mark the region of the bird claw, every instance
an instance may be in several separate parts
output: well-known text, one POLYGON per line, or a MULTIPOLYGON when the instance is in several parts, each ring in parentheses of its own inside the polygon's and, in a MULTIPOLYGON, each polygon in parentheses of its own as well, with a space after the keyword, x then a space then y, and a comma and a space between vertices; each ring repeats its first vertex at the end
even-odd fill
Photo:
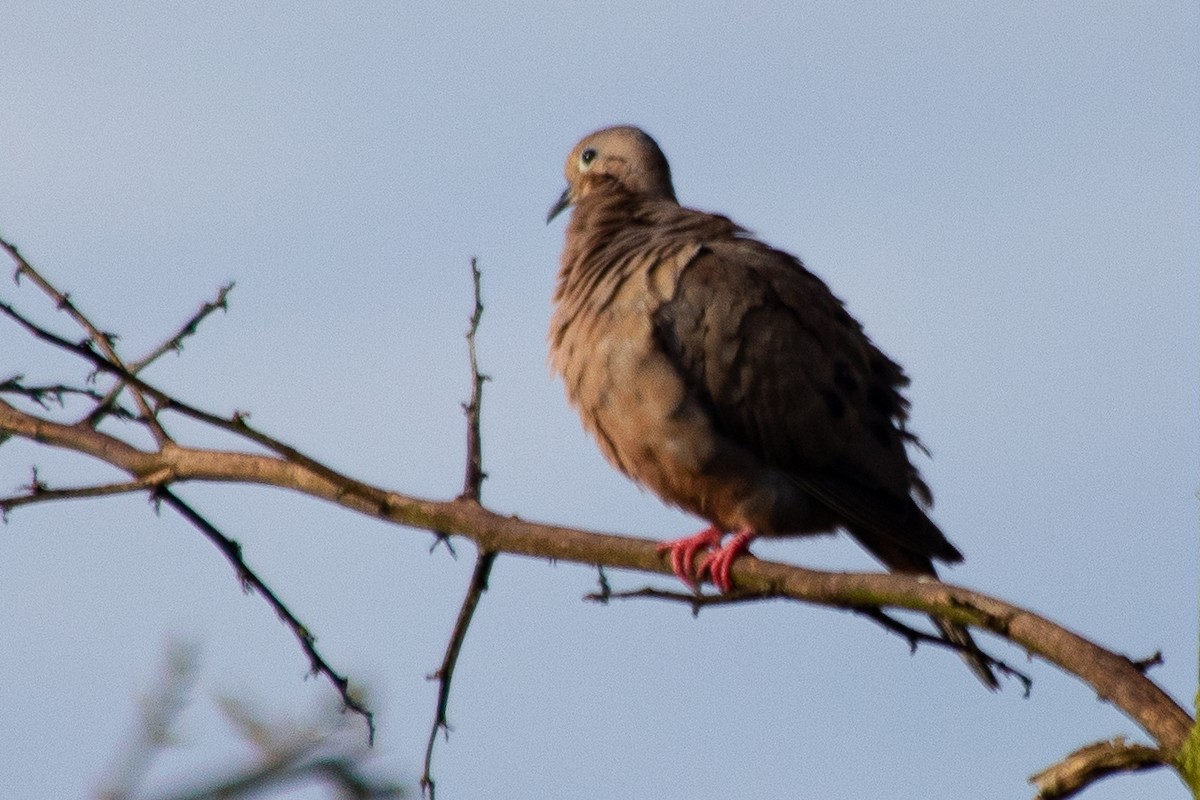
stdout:
POLYGON ((699 591, 699 580, 704 574, 703 564, 709 560, 707 556, 699 570, 693 572, 692 567, 697 553, 703 551, 711 553, 714 549, 719 548, 725 534, 713 525, 694 535, 663 543, 656 548, 660 554, 669 552, 672 571, 683 583, 694 591, 699 591))
POLYGON ((733 589, 731 571, 733 562, 738 556, 748 552, 749 544, 757 535, 748 529, 743 529, 736 534, 730 542, 714 552, 710 552, 703 560, 698 571, 701 576, 707 570, 715 587, 722 593, 728 593, 733 589))
POLYGON ((732 591, 731 569, 733 561, 740 555, 748 551, 748 545, 757 534, 748 529, 740 530, 727 545, 721 546, 725 534, 713 525, 699 533, 692 536, 660 544, 657 549, 658 553, 670 552, 672 571, 686 585, 694 591, 699 591, 699 582, 707 572, 715 586, 722 594, 732 591), (692 567, 696 554, 702 551, 707 553, 693 573, 692 567))

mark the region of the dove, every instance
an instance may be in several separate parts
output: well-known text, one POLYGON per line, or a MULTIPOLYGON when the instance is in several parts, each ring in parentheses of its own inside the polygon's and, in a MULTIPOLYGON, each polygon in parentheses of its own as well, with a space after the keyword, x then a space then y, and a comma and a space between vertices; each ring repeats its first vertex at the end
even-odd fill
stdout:
MULTIPOLYGON (((829 287, 796 257, 758 240, 728 218, 679 205, 667 160, 656 141, 638 127, 616 126, 590 133, 573 148, 564 165, 567 187, 548 213, 547 223, 570 207, 548 338, 550 367, 561 377, 568 398, 608 462, 666 502, 708 521, 704 531, 659 546, 676 576, 695 591, 706 574, 720 592, 732 591, 732 564, 757 537, 812 535, 844 530, 891 571, 936 579, 935 561, 953 565, 964 558, 927 514, 932 494, 909 457, 907 445, 924 448, 906 425, 910 405, 902 391, 910 382, 901 366, 879 350, 829 287)), ((964 627, 933 617, 986 687, 997 688, 996 677, 964 627)))

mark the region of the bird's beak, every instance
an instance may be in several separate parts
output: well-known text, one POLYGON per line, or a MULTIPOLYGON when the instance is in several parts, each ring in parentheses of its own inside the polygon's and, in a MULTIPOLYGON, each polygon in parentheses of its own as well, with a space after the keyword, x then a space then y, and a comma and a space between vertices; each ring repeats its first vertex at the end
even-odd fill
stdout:
POLYGON ((569 185, 563 192, 561 196, 551 208, 546 219, 547 225, 565 209, 572 205, 573 201, 569 185))

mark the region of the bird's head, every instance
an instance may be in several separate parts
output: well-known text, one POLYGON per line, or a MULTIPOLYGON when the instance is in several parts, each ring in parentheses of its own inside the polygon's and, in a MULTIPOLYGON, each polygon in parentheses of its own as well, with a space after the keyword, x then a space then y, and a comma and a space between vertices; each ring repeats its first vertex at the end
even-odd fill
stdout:
POLYGON ((616 126, 593 132, 578 143, 567 158, 564 170, 567 187, 548 213, 547 223, 567 208, 579 202, 593 192, 615 186, 629 193, 643 195, 653 198, 675 200, 668 161, 654 139, 636 126, 616 126))

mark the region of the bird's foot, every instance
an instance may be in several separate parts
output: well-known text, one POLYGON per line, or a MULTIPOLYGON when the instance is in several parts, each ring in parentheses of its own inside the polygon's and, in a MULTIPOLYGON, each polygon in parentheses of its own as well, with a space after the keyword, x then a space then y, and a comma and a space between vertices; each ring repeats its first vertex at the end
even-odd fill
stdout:
MULTIPOLYGON (((710 553, 719 549, 725 533, 713 525, 694 535, 663 543, 656 548, 658 553, 669 553, 673 573, 686 585, 692 589, 698 591, 698 582, 704 571, 704 566, 694 573, 692 569, 696 553, 703 551, 710 553)), ((707 563, 712 556, 708 555, 703 563, 707 563)))
POLYGON ((732 589, 731 569, 733 561, 740 555, 748 552, 749 543, 758 535, 749 528, 744 528, 735 534, 729 542, 715 551, 708 554, 702 561, 698 570, 698 575, 702 576, 707 570, 714 585, 721 593, 729 593, 732 589))
POLYGON ((661 544, 657 548, 659 553, 669 552, 673 572, 686 586, 698 591, 700 579, 707 573, 718 590, 727 594, 732 588, 731 569, 733 561, 740 555, 747 552, 749 544, 758 535, 748 527, 740 530, 728 544, 721 546, 726 534, 713 525, 697 534, 661 544), (696 554, 702 551, 706 553, 698 568, 693 572, 692 568, 696 554))

